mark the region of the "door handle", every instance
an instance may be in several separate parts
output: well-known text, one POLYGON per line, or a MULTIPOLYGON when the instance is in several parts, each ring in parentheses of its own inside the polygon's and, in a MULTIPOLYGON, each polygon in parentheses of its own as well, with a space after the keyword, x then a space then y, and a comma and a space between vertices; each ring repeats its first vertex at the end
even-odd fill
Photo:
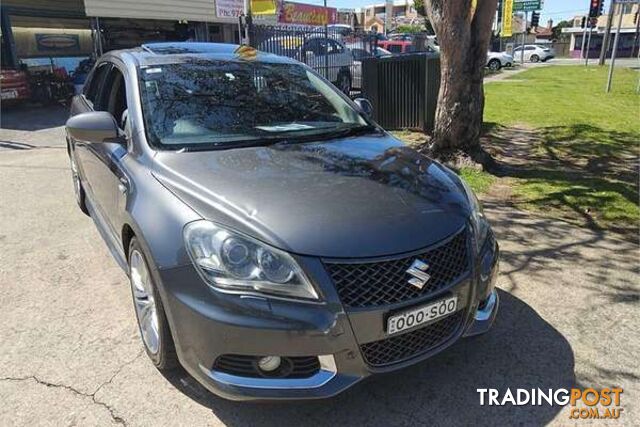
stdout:
POLYGON ((118 179, 120 180, 119 181, 118 188, 121 193, 122 194, 126 194, 128 190, 128 183, 126 179, 122 177, 118 179))

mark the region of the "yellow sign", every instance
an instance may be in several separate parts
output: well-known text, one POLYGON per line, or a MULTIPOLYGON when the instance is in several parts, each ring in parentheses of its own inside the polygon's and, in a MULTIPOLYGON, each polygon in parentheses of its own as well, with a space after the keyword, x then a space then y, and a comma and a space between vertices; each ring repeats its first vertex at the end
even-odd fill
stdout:
POLYGON ((512 37, 512 29, 513 7, 513 0, 504 0, 503 5, 502 22, 502 26, 501 37, 512 37))
POLYGON ((251 13, 254 15, 275 15, 277 11, 276 6, 276 0, 251 0, 251 13))

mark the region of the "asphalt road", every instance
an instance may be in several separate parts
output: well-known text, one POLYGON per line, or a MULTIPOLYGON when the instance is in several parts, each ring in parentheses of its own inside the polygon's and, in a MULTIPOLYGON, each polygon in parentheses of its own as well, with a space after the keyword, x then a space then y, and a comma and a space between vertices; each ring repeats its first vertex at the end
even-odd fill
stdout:
POLYGON ((303 403, 263 404, 227 402, 208 393, 182 371, 166 377, 157 372, 142 352, 126 277, 113 260, 90 219, 81 214, 75 205, 61 127, 66 113, 60 110, 35 109, 3 113, 0 135, 0 305, 2 324, 0 331, 0 425, 311 425, 315 426, 362 425, 419 425, 584 424, 569 419, 569 406, 480 406, 477 388, 517 388, 624 387, 622 417, 615 425, 640 425, 640 386, 638 308, 640 303, 638 246, 621 236, 578 228, 563 222, 538 217, 503 206, 485 206, 503 249, 502 268, 499 284, 502 306, 493 330, 486 335, 462 341, 431 360, 393 374, 372 378, 331 400, 303 403))

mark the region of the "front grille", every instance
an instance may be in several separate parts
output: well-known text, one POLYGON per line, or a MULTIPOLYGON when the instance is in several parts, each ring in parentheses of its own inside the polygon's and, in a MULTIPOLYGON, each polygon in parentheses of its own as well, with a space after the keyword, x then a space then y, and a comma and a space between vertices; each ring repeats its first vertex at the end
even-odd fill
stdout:
POLYGON ((320 365, 319 360, 316 356, 302 357, 282 357, 281 367, 275 371, 267 373, 260 370, 257 365, 257 361, 262 356, 255 356, 228 354, 218 357, 215 362, 213 369, 217 371, 239 376, 259 378, 285 378, 289 379, 298 378, 307 378, 312 376, 320 370, 320 365))
POLYGON ((399 362, 419 355, 435 348, 444 343, 455 334, 463 319, 465 310, 461 310, 441 320, 422 328, 400 335, 361 345, 360 348, 365 361, 371 366, 379 367, 399 362))
POLYGON ((420 253, 406 257, 385 261, 361 263, 341 263, 325 262, 326 267, 333 281, 342 302, 346 307, 359 308, 386 305, 410 300, 424 296, 447 287, 469 270, 467 237, 466 228, 444 243, 420 253), (406 271, 417 258, 429 264, 427 272, 431 277, 421 290, 407 283, 411 277, 406 271))

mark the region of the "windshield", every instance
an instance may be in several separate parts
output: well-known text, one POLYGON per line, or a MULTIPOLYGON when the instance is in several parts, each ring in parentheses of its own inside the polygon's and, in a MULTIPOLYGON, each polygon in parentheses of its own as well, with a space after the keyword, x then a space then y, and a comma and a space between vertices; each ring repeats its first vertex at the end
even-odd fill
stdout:
POLYGON ((338 131, 367 128, 369 123, 356 111, 329 85, 307 68, 296 64, 276 64, 259 62, 214 61, 197 59, 187 63, 169 64, 142 68, 140 72, 140 87, 147 137, 153 146, 178 149, 190 146, 201 146, 209 144, 217 146, 245 145, 249 142, 279 140, 328 134, 338 131))

